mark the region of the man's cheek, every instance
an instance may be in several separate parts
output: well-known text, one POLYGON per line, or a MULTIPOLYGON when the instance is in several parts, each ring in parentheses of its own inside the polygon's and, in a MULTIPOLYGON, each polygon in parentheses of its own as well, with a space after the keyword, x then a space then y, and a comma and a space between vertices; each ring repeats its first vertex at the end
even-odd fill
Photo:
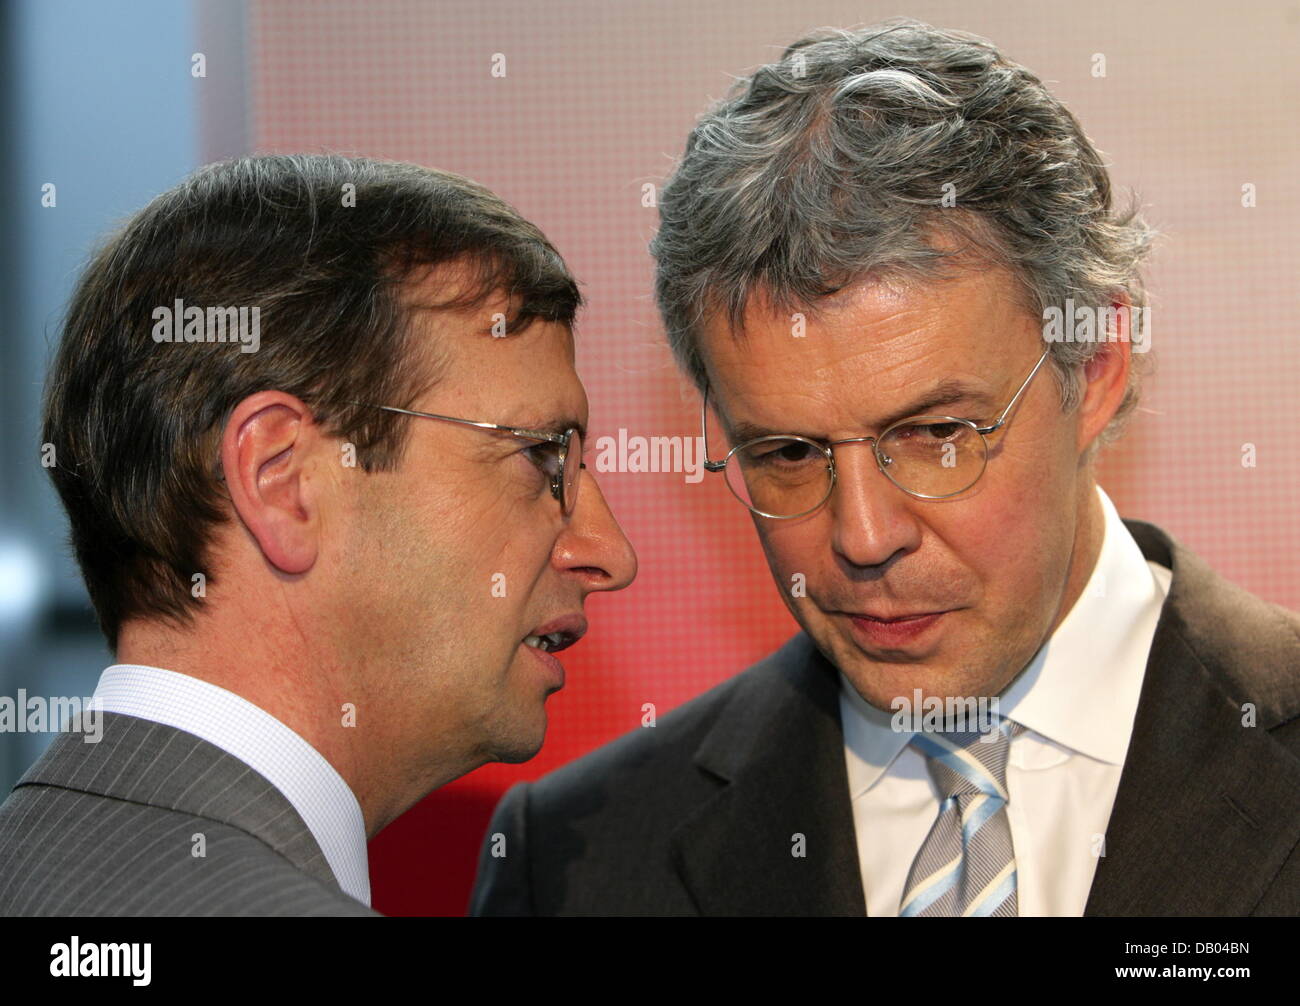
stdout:
POLYGON ((821 578, 811 561, 812 555, 808 550, 799 548, 788 541, 765 538, 763 542, 766 558, 775 583, 781 592, 787 605, 795 609, 806 610, 814 605, 813 599, 816 595, 815 587, 821 578))
POLYGON ((797 574, 809 582, 824 575, 821 567, 833 564, 829 524, 813 516, 773 527, 764 539, 764 546, 774 571, 782 573, 783 581, 787 586, 792 585, 792 578, 797 574))
POLYGON ((476 571, 474 575, 491 583, 490 597, 495 601, 512 600, 515 608, 524 605, 549 567, 556 540, 553 530, 538 514, 518 512, 491 523, 481 522, 475 531, 475 544, 468 558, 476 571))

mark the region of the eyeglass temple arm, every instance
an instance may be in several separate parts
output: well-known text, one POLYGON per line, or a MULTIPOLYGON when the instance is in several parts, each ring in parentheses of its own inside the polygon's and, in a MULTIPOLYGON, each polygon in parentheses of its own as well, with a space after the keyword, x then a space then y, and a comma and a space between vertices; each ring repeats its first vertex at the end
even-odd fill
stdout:
POLYGON ((1004 424, 1008 416, 1050 353, 1050 346, 1040 357, 1036 364, 997 420, 991 425, 987 427, 976 427, 976 433, 987 434, 996 431, 1004 424))
MULTIPOLYGON (((390 406, 372 406, 382 410, 412 416, 436 419, 491 430, 499 430, 521 438, 565 444, 567 440, 566 435, 518 428, 487 422, 470 420, 443 415, 409 410, 390 406)), ((360 405, 365 403, 350 403, 360 405)))
POLYGON ((704 447, 704 455, 703 466, 705 470, 712 472, 724 471, 727 461, 713 461, 708 459, 707 424, 707 403, 709 388, 707 382, 704 386, 701 407, 701 423, 702 439, 704 447))

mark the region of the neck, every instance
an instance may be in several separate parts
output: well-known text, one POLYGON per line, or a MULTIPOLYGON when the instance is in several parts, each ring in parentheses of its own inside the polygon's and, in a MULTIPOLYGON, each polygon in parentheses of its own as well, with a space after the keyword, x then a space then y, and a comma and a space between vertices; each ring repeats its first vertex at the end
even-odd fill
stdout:
MULTIPOLYGON (((117 651, 117 661, 158 667, 188 675, 230 691, 275 717, 313 746, 341 776, 359 801, 369 838, 396 815, 387 805, 386 790, 366 759, 360 729, 345 725, 345 704, 350 703, 359 710, 364 708, 362 697, 342 684, 342 678, 327 661, 303 647, 301 639, 290 642, 277 634, 262 632, 254 618, 240 632, 216 632, 210 624, 185 633, 157 622, 135 621, 122 625, 117 651), (240 639, 239 652, 233 658, 229 640, 240 639), (267 640, 280 640, 278 645, 268 645, 267 640)), ((207 622, 206 613, 198 619, 207 622)))
POLYGON ((1079 517, 1076 527, 1065 591, 1055 618, 1048 632, 1048 638, 1067 616, 1083 592, 1096 567, 1104 540, 1105 528, 1105 517, 1094 479, 1089 476, 1080 491, 1081 496, 1077 510, 1079 517))

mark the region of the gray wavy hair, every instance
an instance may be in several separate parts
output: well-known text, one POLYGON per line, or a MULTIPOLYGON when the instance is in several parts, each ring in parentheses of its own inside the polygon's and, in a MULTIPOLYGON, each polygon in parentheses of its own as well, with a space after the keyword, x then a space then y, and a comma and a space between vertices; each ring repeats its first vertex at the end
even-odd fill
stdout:
MULTIPOLYGON (((1029 70, 1002 57, 988 41, 967 33, 937 29, 908 18, 856 30, 820 29, 791 44, 780 59, 743 78, 697 124, 660 199, 661 224, 649 248, 656 261, 656 298, 675 357, 700 389, 707 379, 697 340, 701 321, 723 310, 735 332, 754 289, 761 288, 776 310, 815 310, 816 301, 865 276, 908 283, 944 275, 960 253, 975 251, 986 262, 1008 268, 1018 282, 1026 308, 1038 316, 1067 300, 1100 308, 1125 300, 1135 309, 1147 306, 1139 268, 1155 234, 1140 218, 1135 200, 1125 212, 1113 211, 1111 184, 1101 157, 1074 117, 1029 70), (941 250, 928 241, 937 231, 957 239, 958 250, 941 250), (956 207, 944 207, 944 192, 956 194, 956 207)), ((1050 347, 1064 412, 1072 410, 1080 398, 1079 368, 1095 354, 1101 342, 1052 342, 1050 347)), ((1138 399, 1142 355, 1134 354, 1125 397, 1099 442, 1115 440, 1138 399)))

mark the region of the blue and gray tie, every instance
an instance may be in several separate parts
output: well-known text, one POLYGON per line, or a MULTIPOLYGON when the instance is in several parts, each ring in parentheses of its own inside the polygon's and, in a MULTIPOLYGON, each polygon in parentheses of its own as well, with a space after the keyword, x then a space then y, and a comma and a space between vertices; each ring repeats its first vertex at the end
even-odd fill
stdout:
POLYGON ((980 732, 925 732, 916 734, 910 743, 927 757, 928 767, 942 797, 938 817, 911 866, 900 909, 900 916, 986 916, 1015 917, 1018 913, 1015 859, 1007 813, 1006 766, 1011 739, 1025 728, 1005 718, 990 732, 988 742, 980 732))

